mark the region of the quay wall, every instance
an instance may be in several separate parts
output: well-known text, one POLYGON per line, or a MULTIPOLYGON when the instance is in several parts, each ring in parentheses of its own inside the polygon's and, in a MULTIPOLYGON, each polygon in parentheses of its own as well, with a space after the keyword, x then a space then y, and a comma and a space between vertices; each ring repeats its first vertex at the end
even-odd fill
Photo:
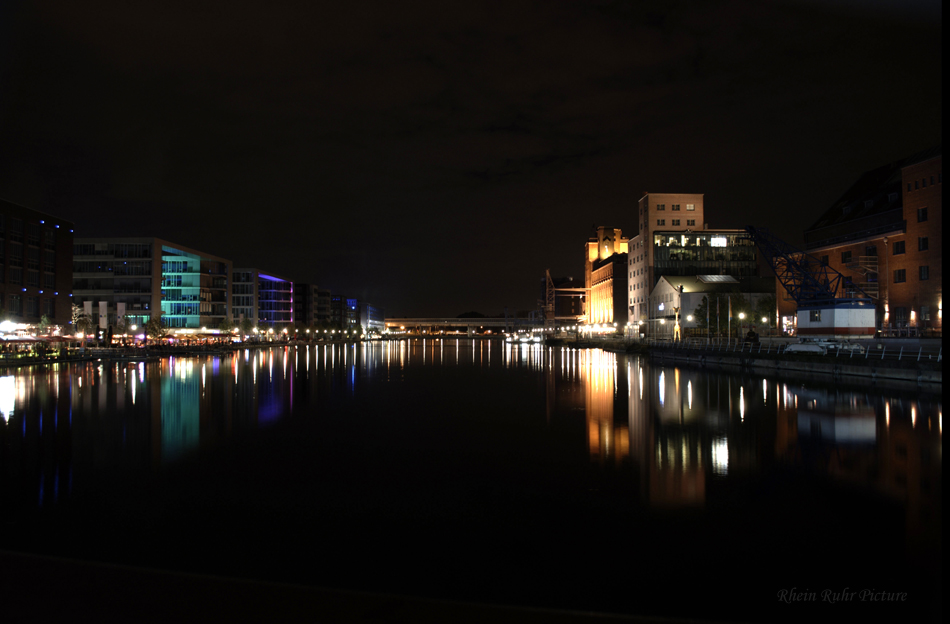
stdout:
POLYGON ((787 357, 777 356, 768 357, 757 354, 690 350, 672 350, 654 348, 647 351, 650 359, 658 362, 680 363, 701 368, 710 368, 734 372, 741 371, 771 376, 777 376, 821 378, 828 381, 873 382, 880 380, 907 382, 918 384, 942 384, 942 365, 932 360, 915 361, 911 358, 901 361, 866 359, 862 356, 833 358, 802 356, 787 357))

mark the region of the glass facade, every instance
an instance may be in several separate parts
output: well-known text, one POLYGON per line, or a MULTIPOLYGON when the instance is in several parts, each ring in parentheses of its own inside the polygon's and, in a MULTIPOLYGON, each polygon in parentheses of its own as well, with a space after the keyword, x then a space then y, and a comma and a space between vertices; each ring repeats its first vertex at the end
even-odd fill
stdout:
POLYGON ((701 232, 654 232, 653 262, 655 280, 664 275, 676 276, 725 274, 737 277, 756 276, 758 272, 757 249, 747 233, 738 231, 721 232, 711 231, 701 232))
POLYGON ((162 245, 162 267, 161 306, 166 326, 173 328, 200 328, 201 274, 201 261, 200 256, 162 245))

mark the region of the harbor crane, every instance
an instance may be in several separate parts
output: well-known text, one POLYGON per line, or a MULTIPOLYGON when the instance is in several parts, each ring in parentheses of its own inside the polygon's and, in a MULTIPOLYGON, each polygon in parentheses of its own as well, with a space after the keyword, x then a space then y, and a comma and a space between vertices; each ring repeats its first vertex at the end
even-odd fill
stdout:
POLYGON ((797 325, 799 335, 805 336, 872 337, 875 331, 875 305, 872 297, 841 273, 819 259, 789 244, 771 233, 767 229, 747 226, 746 230, 797 307, 797 325))

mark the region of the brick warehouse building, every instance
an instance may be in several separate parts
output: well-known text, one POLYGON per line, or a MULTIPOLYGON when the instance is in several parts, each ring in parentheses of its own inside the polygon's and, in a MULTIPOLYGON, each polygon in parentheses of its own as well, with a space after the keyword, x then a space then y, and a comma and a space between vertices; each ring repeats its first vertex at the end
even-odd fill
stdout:
POLYGON ((628 318, 626 296, 628 288, 627 267, 629 240, 623 237, 621 230, 599 226, 596 230, 596 236, 589 239, 586 247, 585 270, 585 287, 588 293, 584 303, 584 315, 588 324, 616 323, 619 328, 626 325, 628 318))
POLYGON ((8 320, 15 323, 38 324, 43 315, 54 325, 67 326, 72 320, 71 304, 73 273, 73 223, 6 201, 0 199, 0 320, 8 320))
MULTIPOLYGON (((942 333, 942 146, 938 146, 867 172, 811 226, 805 230, 805 250, 845 275, 846 280, 858 286, 874 299, 876 308, 876 327, 889 332, 929 335, 942 333)), ((780 315, 794 317, 794 302, 789 301, 785 292, 779 292, 780 315)))

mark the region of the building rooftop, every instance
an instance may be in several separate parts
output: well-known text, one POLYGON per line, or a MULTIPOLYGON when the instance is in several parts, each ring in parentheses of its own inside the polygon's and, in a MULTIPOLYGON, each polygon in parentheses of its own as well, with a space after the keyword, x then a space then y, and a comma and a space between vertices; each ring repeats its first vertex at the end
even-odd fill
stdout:
POLYGON ((805 231, 806 247, 811 248, 834 241, 852 230, 863 231, 870 235, 900 225, 902 221, 902 168, 942 155, 942 145, 938 145, 866 172, 805 231))

